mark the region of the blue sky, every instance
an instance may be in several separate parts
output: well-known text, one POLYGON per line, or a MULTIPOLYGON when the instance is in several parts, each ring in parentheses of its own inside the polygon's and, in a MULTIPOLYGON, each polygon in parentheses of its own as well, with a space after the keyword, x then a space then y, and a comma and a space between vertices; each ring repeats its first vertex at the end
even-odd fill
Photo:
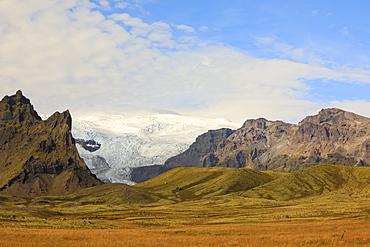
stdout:
POLYGON ((278 57, 277 51, 270 50, 268 44, 264 47, 258 42, 258 38, 269 38, 296 48, 304 48, 324 59, 356 65, 368 61, 368 56, 363 54, 369 51, 366 47, 369 43, 368 35, 370 31, 368 24, 370 20, 367 10, 370 5, 368 1, 273 1, 169 1, 151 1, 142 5, 143 9, 126 10, 131 14, 140 18, 145 22, 152 23, 158 21, 174 24, 183 24, 195 29, 194 36, 198 38, 221 43, 240 48, 255 55, 271 58, 278 57), (207 27, 207 31, 201 31, 201 27, 207 27))
POLYGON ((2 84, 0 95, 12 94, 19 88, 30 98, 40 113, 49 114, 57 110, 71 109, 72 114, 86 114, 94 112, 105 112, 138 114, 143 111, 173 111, 185 115, 217 118, 221 117, 240 122, 248 118, 264 117, 270 119, 279 119, 295 123, 308 114, 314 114, 322 108, 337 107, 370 117, 370 62, 370 29, 369 2, 364 0, 350 1, 318 1, 264 0, 207 1, 133 0, 129 1, 113 0, 57 0, 43 1, 1 0, 0 5, 0 78, 2 84))

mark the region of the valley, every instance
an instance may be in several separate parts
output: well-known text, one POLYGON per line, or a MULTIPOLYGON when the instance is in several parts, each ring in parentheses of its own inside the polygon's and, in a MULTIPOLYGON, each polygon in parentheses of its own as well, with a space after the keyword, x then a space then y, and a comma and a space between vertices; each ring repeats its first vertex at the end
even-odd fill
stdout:
POLYGON ((370 225, 370 168, 354 168, 332 165, 320 165, 290 174, 282 174, 267 172, 261 172, 240 168, 177 168, 144 183, 133 186, 122 184, 107 184, 86 189, 64 196, 24 197, 0 196, 0 219, 2 246, 11 246, 5 239, 22 246, 22 240, 33 239, 42 241, 46 239, 58 246, 172 246, 176 245, 197 246, 315 246, 319 245, 338 246, 361 246, 370 244, 370 234, 367 230, 370 225), (240 176, 247 182, 241 185, 237 183, 240 176), (292 181, 298 181, 301 186, 297 190, 292 181), (187 181, 185 175, 196 174, 187 181), (321 181, 330 181, 324 185, 321 181), (10 241, 17 236, 17 240, 10 241))
MULTIPOLYGON (((74 139, 71 132, 72 119, 69 111, 55 113, 45 121, 41 119, 27 98, 19 91, 14 95, 4 97, 0 104, 0 150, 2 156, 0 160, 0 246, 228 246, 359 246, 370 245, 370 181, 368 124, 370 119, 336 109, 323 110, 316 116, 308 117, 297 126, 262 119, 246 121, 242 128, 236 130, 226 129, 210 130, 200 135, 188 149, 166 161, 163 170, 155 170, 145 167, 136 174, 143 182, 133 185, 100 181, 79 155, 76 144, 91 152, 99 151, 103 145, 95 140, 74 139), (305 145, 310 153, 304 155, 305 145), (272 165, 268 170, 265 164, 272 165)), ((94 173, 105 166, 105 158, 96 156, 94 173)))

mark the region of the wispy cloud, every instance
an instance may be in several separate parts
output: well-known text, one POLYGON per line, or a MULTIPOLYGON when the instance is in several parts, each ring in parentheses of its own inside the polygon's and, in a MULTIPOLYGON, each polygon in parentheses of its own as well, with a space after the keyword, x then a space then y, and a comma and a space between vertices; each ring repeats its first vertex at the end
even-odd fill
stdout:
POLYGON ((347 26, 345 27, 343 27, 340 31, 343 35, 350 36, 350 33, 347 26))
POLYGON ((201 26, 199 29, 199 31, 207 31, 210 29, 206 26, 201 26))
POLYGON ((260 44, 266 45, 267 44, 271 44, 275 43, 275 38, 269 37, 254 37, 255 41, 260 44))
POLYGON ((319 12, 319 10, 313 10, 311 13, 312 16, 317 16, 319 12))
POLYGON ((126 8, 130 6, 130 4, 126 2, 117 2, 119 3, 115 3, 114 7, 118 9, 122 9, 126 8))
POLYGON ((181 24, 183 25, 181 25, 171 24, 171 26, 175 27, 175 28, 183 31, 188 33, 192 33, 195 32, 194 28, 186 25, 181 24))

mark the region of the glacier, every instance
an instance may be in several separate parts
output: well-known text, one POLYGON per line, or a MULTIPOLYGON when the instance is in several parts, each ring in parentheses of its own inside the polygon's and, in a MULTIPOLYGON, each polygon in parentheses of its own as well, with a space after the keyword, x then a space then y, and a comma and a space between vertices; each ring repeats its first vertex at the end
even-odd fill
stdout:
POLYGON ((93 140, 100 144, 100 148, 93 152, 86 150, 78 142, 76 145, 80 155, 91 170, 98 178, 104 181, 124 183, 131 185, 135 183, 129 179, 132 167, 156 165, 164 164, 167 159, 184 151, 194 142, 197 136, 211 129, 228 128, 234 129, 239 128, 241 124, 222 119, 216 119, 200 118, 171 114, 154 114, 146 116, 103 114, 93 114, 95 115, 78 116, 73 118, 73 123, 72 132, 75 139, 93 140))

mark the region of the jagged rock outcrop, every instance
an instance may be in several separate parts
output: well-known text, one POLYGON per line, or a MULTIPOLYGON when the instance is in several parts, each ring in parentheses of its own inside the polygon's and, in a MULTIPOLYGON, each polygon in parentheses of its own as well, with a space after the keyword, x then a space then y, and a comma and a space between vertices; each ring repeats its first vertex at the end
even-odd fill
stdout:
POLYGON ((289 136, 294 128, 294 125, 282 122, 283 121, 269 121, 263 118, 258 118, 260 119, 247 120, 242 127, 237 130, 230 136, 220 144, 218 149, 213 152, 213 156, 217 157, 218 161, 217 163, 209 163, 205 166, 222 166, 238 168, 245 167, 260 170, 264 170, 262 166, 268 162, 270 158, 278 154, 288 146, 289 140, 289 136), (254 162, 257 160, 262 162, 254 162))
POLYGON ((72 120, 69 111, 61 113, 57 112, 43 122, 28 100, 19 89, 15 95, 11 96, 5 96, 0 103, 0 151, 1 155, 0 164, 0 194, 20 196, 61 195, 74 192, 80 189, 103 184, 89 170, 83 160, 79 157, 71 131, 72 120))
MULTIPOLYGON (((239 168, 244 167, 260 170, 272 170, 286 172, 290 172, 319 164, 332 164, 350 166, 370 166, 370 119, 353 113, 334 108, 321 110, 316 116, 308 116, 296 125, 277 121, 269 121, 263 118, 247 120, 242 127, 231 133, 225 138, 221 138, 219 143, 215 142, 212 144, 214 148, 208 152, 197 152, 203 144, 197 141, 191 146, 196 145, 197 149, 191 148, 179 155, 167 160, 165 164, 166 169, 181 166, 209 167, 219 166, 239 168), (177 162, 181 160, 186 162, 177 162)), ((155 167, 159 172, 164 168, 155 167)))
MULTIPOLYGON (((186 151, 167 160, 164 165, 160 165, 137 167, 133 168, 131 174, 131 180, 138 183, 145 181, 158 175, 163 173, 176 167, 186 167, 195 166, 192 164, 198 164, 200 160, 205 158, 205 156, 213 153, 217 149, 217 145, 224 140, 230 136, 233 132, 233 130, 226 128, 216 130, 211 130, 197 137, 196 140, 186 151)), ((212 157, 207 157, 207 159, 212 160, 212 157)))

